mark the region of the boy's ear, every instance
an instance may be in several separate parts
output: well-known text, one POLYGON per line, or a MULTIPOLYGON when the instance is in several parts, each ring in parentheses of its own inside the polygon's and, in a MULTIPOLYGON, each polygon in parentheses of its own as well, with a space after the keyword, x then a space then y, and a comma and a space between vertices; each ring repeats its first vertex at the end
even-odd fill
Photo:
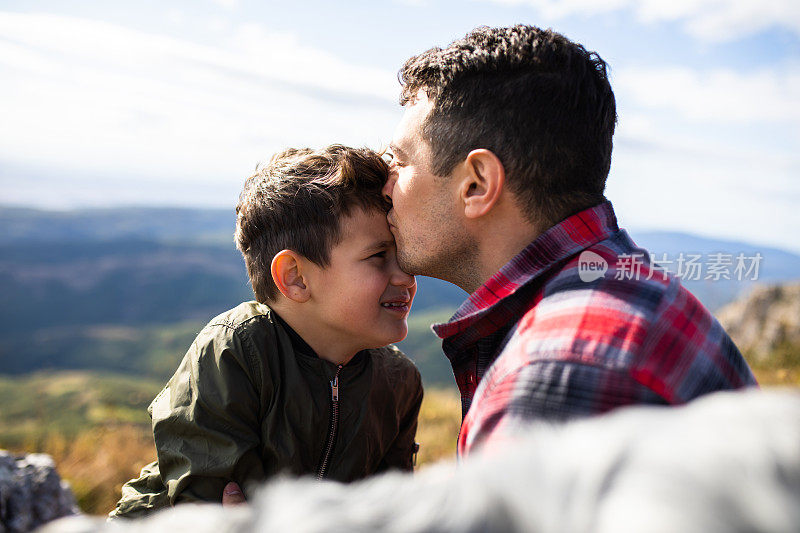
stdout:
POLYGON ((505 171, 502 162, 492 151, 485 149, 478 149, 470 151, 464 162, 465 176, 460 185, 459 194, 464 206, 464 213, 467 218, 477 218, 486 214, 492 209, 499 199, 505 184, 505 171))
POLYGON ((275 255, 271 264, 271 272, 272 278, 279 291, 287 298, 296 302, 301 303, 306 302, 310 297, 310 292, 303 276, 303 257, 291 250, 282 250, 275 255))

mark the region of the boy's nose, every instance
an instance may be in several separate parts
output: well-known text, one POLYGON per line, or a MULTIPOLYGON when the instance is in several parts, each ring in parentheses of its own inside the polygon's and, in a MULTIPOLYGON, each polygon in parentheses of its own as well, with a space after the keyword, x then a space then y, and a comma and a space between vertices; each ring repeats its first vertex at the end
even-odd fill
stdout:
POLYGON ((382 193, 385 199, 391 203, 392 201, 392 196, 393 188, 397 178, 397 174, 396 170, 391 166, 390 169, 387 180, 382 189, 382 193))
POLYGON ((399 286, 406 287, 410 288, 416 284, 415 276, 409 274, 405 272, 395 262, 395 268, 392 276, 391 283, 394 285, 399 286))

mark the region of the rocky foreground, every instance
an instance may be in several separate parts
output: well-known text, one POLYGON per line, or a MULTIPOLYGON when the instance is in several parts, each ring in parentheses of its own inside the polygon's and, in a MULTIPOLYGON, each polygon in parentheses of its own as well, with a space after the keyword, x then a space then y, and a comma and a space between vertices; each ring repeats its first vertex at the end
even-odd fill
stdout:
POLYGON ((76 503, 68 484, 60 479, 52 459, 45 454, 30 454, 23 456, 16 456, 0 449, 0 532, 16 533, 29 531, 58 518, 79 513, 76 503))
POLYGON ((430 532, 648 533, 689 533, 800 532, 800 390, 796 389, 714 393, 698 399, 686 406, 673 408, 645 406, 618 409, 605 416, 558 425, 536 424, 499 453, 473 457, 459 465, 440 464, 413 475, 388 474, 348 485, 289 479, 269 483, 248 505, 230 509, 217 505, 179 506, 142 520, 107 524, 102 519, 85 517, 61 519, 45 527, 45 533, 190 531, 194 533, 229 531, 355 532, 384 531, 401 533, 430 532))
POLYGON ((800 283, 756 287, 747 297, 738 300, 721 309, 717 314, 718 319, 742 352, 748 356, 751 363, 760 364, 766 363, 776 349, 787 344, 800 348, 800 283))

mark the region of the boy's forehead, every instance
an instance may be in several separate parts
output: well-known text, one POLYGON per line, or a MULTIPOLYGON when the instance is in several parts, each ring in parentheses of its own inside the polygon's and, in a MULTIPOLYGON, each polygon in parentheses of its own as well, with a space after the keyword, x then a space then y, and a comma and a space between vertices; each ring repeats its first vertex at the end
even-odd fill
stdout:
POLYGON ((368 247, 373 245, 390 244, 394 242, 393 237, 389 228, 385 213, 377 209, 368 209, 356 208, 348 215, 343 218, 341 222, 342 226, 342 237, 341 242, 364 247, 368 247))

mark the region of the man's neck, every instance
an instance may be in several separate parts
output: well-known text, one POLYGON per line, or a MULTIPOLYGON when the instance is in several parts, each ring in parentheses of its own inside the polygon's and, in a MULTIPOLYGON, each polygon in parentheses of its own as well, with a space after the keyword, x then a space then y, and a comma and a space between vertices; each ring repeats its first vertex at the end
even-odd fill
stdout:
POLYGON ((471 294, 477 290, 513 258, 523 250, 543 232, 524 220, 504 221, 499 220, 494 223, 483 226, 477 236, 477 253, 473 268, 474 276, 466 276, 458 285, 467 292, 471 294))

